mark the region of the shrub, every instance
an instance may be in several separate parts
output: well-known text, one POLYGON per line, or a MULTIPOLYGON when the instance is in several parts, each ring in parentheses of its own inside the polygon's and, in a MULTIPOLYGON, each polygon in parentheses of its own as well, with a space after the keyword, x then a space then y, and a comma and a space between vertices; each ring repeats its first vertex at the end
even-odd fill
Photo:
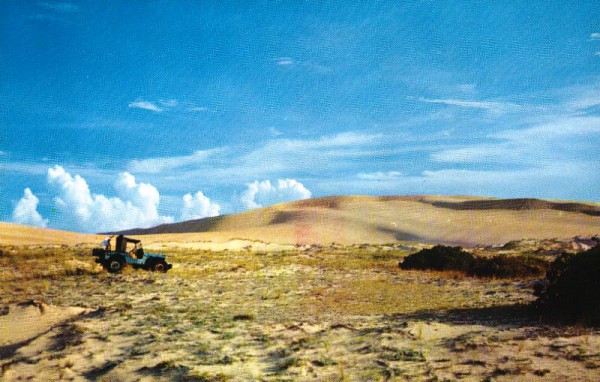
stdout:
POLYGON ((546 275, 545 283, 537 288, 535 293, 538 297, 538 303, 547 312, 564 319, 595 325, 600 325, 600 245, 575 255, 563 254, 554 261, 546 275))
POLYGON ((436 270, 453 270, 467 272, 470 268, 474 260, 472 255, 462 250, 461 247, 453 247, 438 245, 428 249, 424 249, 405 258, 399 265, 403 269, 436 270))
POLYGON ((548 267, 548 263, 543 260, 535 258, 522 256, 518 257, 512 256, 501 255, 489 258, 476 258, 471 265, 468 274, 472 276, 483 277, 494 277, 507 278, 516 277, 539 276, 544 274, 548 267))
POLYGON ((451 247, 438 245, 429 249, 422 250, 405 258, 399 265, 403 269, 433 270, 444 271, 458 271, 476 277, 498 277, 503 278, 537 276, 543 275, 548 268, 549 264, 545 261, 537 258, 521 256, 511 256, 501 255, 489 258, 481 257, 476 257, 462 250, 461 247, 451 247))

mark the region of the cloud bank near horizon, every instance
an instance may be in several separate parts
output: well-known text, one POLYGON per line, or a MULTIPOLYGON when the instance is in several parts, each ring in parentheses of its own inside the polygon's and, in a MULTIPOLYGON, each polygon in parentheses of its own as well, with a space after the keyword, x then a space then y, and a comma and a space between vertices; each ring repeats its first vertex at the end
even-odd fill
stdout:
POLYGON ((99 232, 125 229, 135 227, 148 227, 154 225, 173 222, 173 217, 160 215, 158 209, 160 198, 158 190, 150 184, 144 183, 137 183, 134 176, 126 172, 120 173, 114 183, 114 188, 119 197, 106 197, 105 195, 92 193, 85 179, 78 175, 73 176, 62 167, 58 165, 48 169, 47 180, 50 187, 59 194, 54 199, 54 204, 61 214, 62 224, 67 223, 84 232, 99 232))
MULTIPOLYGON (((111 197, 91 192, 87 181, 78 174, 73 176, 61 166, 55 165, 47 170, 47 184, 57 195, 53 200, 53 206, 60 215, 59 226, 89 233, 123 230, 137 227, 144 228, 160 224, 175 222, 174 216, 164 215, 159 213, 160 195, 158 189, 151 184, 137 182, 134 176, 127 172, 119 173, 114 183, 113 188, 118 196, 111 197)), ((39 198, 33 194, 30 188, 25 188, 23 197, 17 202, 12 215, 12 221, 21 224, 44 227, 48 226, 48 219, 44 219, 37 209, 39 204, 39 198)), ((187 194, 182 197, 182 204, 180 220, 187 220, 219 215, 220 206, 213 202, 200 191, 193 194, 187 194)))
MULTIPOLYGON (((118 174, 112 186, 117 196, 109 197, 103 194, 92 192, 86 180, 78 174, 72 175, 59 165, 47 169, 47 185, 56 196, 52 199, 53 210, 59 215, 54 219, 58 228, 74 230, 89 233, 116 231, 134 228, 145 228, 162 224, 218 216, 221 212, 221 205, 213 201, 201 191, 185 194, 180 198, 178 218, 160 213, 160 193, 154 185, 137 181, 134 175, 124 171, 118 174)), ((281 202, 310 198, 311 193, 303 184, 294 179, 278 179, 274 185, 268 180, 254 182, 247 185, 247 189, 242 193, 236 203, 250 209, 281 202)), ((27 187, 22 197, 16 204, 12 214, 12 221, 19 224, 43 227, 47 227, 49 220, 42 217, 38 209, 40 199, 27 187)))

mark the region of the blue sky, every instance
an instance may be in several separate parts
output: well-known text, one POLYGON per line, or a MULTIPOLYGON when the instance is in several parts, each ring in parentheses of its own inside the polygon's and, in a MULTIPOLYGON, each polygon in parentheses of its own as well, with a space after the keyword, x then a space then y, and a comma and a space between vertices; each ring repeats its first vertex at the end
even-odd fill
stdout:
POLYGON ((486 2, 251 2, 97 2, 3 1, 0 18, 0 220, 88 232, 132 227, 237 212, 282 201, 339 194, 453 194, 599 201, 600 105, 600 9, 595 2, 513 2, 509 5, 486 2))

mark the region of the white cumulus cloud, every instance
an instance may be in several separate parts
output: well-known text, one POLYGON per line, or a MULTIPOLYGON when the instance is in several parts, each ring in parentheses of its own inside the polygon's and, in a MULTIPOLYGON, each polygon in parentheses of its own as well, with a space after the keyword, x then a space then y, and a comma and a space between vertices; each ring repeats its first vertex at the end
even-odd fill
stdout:
POLYGON ((12 221, 19 224, 38 226, 46 228, 48 220, 43 218, 37 210, 37 207, 39 203, 39 199, 33 194, 29 188, 25 188, 23 196, 16 205, 12 215, 12 221))
POLYGON ((183 196, 183 207, 180 220, 184 221, 189 220, 199 219, 207 217, 218 216, 220 212, 220 208, 219 204, 213 202, 200 191, 193 195, 189 193, 183 196))
POLYGON ((259 181, 257 180, 247 185, 247 189, 242 193, 240 199, 243 205, 249 209, 257 208, 278 203, 302 199, 307 199, 311 197, 311 192, 301 183, 294 179, 279 179, 276 185, 271 184, 270 180, 259 181))
POLYGON ((150 184, 142 183, 137 183, 134 176, 126 172, 120 173, 114 185, 115 189, 120 197, 109 198, 103 195, 91 193, 87 182, 79 175, 72 176, 58 165, 48 169, 48 183, 57 189, 58 193, 55 202, 62 213, 66 223, 85 232, 95 232, 119 230, 137 227, 147 227, 159 224, 173 222, 173 217, 159 215, 158 206, 160 198, 158 190, 150 184))

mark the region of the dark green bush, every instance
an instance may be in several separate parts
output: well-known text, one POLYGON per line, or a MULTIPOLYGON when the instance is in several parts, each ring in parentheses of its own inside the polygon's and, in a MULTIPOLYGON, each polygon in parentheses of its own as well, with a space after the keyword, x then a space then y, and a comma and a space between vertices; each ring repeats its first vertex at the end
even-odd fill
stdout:
POLYGON ((569 254, 563 254, 554 261, 546 275, 546 279, 544 285, 539 285, 535 292, 538 297, 538 304, 549 313, 558 318, 562 318, 574 322, 579 322, 596 325, 600 325, 600 245, 593 248, 575 255, 569 254))
POLYGON ((461 247, 451 247, 438 245, 429 249, 422 250, 405 258, 399 265, 403 269, 431 270, 446 271, 458 271, 476 277, 497 277, 504 278, 538 276, 543 275, 550 265, 545 261, 537 258, 522 256, 510 256, 502 255, 488 258, 480 257, 476 257, 462 250, 461 247))
POLYGON ((549 266, 548 262, 537 258, 520 256, 518 257, 512 256, 500 255, 495 257, 485 258, 476 258, 468 271, 468 275, 480 277, 496 277, 505 278, 518 277, 539 276, 544 274, 549 266))
POLYGON ((424 249, 414 254, 408 256, 398 265, 403 269, 434 270, 451 270, 467 272, 470 268, 474 260, 472 255, 462 250, 461 247, 453 247, 438 245, 428 249, 424 249))

